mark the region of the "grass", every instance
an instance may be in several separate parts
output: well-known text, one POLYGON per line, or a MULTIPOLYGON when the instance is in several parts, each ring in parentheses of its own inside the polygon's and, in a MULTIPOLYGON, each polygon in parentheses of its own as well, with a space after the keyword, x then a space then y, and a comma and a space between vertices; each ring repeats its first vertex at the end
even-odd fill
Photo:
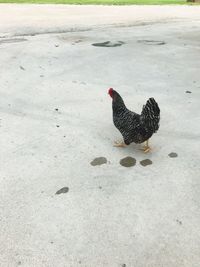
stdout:
POLYGON ((0 0, 0 3, 39 3, 44 4, 48 3, 63 4, 89 4, 116 5, 128 5, 137 4, 152 5, 157 4, 155 5, 174 4, 187 4, 186 0, 0 0))

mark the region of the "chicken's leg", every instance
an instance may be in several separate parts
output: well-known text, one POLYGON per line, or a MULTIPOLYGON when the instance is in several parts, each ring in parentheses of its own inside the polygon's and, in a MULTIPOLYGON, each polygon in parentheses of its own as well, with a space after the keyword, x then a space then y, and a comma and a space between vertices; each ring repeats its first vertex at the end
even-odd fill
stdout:
POLYGON ((126 147, 126 144, 122 141, 119 142, 117 141, 114 142, 114 147, 126 147))
POLYGON ((148 141, 150 140, 146 140, 145 143, 145 144, 142 150, 145 152, 143 153, 148 153, 151 149, 149 145, 148 146, 148 141))

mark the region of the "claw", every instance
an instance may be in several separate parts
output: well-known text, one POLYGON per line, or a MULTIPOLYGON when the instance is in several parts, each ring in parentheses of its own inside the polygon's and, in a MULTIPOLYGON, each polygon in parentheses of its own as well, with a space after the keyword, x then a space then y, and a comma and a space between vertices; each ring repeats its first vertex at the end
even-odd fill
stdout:
POLYGON ((151 149, 150 147, 144 147, 144 151, 143 149, 144 153, 148 153, 151 149))

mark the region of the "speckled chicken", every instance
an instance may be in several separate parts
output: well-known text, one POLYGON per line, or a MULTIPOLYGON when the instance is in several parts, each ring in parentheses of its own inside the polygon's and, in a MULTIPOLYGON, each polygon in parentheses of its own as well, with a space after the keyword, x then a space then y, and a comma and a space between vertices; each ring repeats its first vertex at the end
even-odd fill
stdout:
POLYGON ((141 143, 145 142, 144 149, 143 147, 144 152, 148 152, 150 149, 148 142, 149 138, 159 129, 160 114, 160 110, 158 105, 154 99, 155 98, 150 98, 143 107, 141 114, 138 114, 129 110, 125 105, 123 100, 119 93, 114 90, 111 87, 108 92, 112 99, 113 119, 114 124, 116 128, 120 131, 124 139, 124 143, 115 143, 115 146, 122 147, 128 145, 133 142, 136 143, 141 143))

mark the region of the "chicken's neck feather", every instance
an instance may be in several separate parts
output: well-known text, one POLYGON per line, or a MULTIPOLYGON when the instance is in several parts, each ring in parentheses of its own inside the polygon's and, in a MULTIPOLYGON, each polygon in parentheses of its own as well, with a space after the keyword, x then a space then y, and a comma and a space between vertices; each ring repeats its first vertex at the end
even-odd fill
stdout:
POLYGON ((113 106, 113 111, 122 112, 126 110, 127 110, 126 106, 121 96, 116 92, 115 91, 115 95, 113 97, 112 108, 113 106))

